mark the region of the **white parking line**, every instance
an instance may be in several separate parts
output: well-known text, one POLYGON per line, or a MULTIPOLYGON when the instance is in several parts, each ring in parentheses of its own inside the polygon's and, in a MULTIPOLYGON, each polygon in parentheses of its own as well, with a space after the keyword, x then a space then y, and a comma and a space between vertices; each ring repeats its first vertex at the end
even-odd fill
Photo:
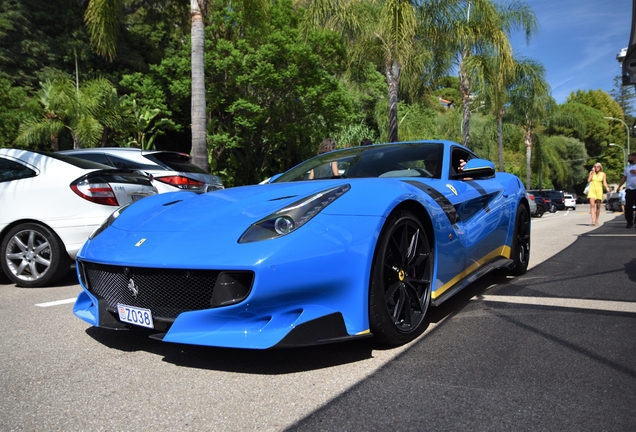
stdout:
POLYGON ((627 302, 600 300, 579 299, 567 298, 554 298, 536 297, 483 295, 474 297, 472 300, 477 300, 495 302, 500 302, 532 305, 584 309, 597 310, 615 312, 621 312, 636 313, 636 302, 627 302))
POLYGON ((591 237, 634 237, 636 236, 636 232, 632 232, 634 233, 624 234, 587 234, 587 233, 580 236, 591 237))
POLYGON ((40 307, 47 307, 60 305, 65 304, 74 303, 76 299, 76 298, 77 297, 73 298, 62 300, 55 301, 37 304, 35 304, 35 306, 40 307))

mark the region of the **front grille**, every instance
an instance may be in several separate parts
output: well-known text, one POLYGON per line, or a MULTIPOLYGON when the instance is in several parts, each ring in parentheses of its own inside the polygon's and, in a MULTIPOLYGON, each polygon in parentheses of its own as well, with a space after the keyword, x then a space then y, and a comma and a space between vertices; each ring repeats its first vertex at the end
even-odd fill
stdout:
POLYGON ((222 271, 146 268, 106 265, 84 262, 79 262, 86 288, 95 296, 106 301, 109 307, 115 309, 119 303, 137 307, 151 309, 153 317, 173 319, 185 311, 199 310, 211 308, 211 300, 217 278, 222 271))

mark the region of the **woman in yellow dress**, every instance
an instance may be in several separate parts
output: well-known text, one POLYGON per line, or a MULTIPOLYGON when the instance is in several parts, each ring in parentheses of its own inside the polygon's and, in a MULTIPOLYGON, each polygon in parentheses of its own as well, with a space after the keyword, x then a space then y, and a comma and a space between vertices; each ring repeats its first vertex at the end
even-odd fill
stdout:
POLYGON ((598 223, 601 209, 601 205, 603 198, 603 185, 608 193, 609 189, 606 179, 606 175, 603 171, 603 168, 601 164, 597 162, 593 167, 588 176, 589 188, 587 196, 590 204, 590 210, 592 221, 592 225, 597 226, 600 224, 598 223))

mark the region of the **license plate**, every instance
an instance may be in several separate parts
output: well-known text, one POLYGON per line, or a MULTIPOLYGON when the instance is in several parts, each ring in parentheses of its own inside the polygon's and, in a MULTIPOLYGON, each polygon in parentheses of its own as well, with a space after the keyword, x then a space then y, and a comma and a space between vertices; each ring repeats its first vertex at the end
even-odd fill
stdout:
POLYGON ((135 194, 131 195, 132 202, 134 202, 146 197, 148 195, 142 195, 135 194))
POLYGON ((120 320, 123 322, 140 326, 150 328, 154 328, 151 310, 147 309, 139 308, 122 304, 118 304, 117 307, 119 315, 120 320))

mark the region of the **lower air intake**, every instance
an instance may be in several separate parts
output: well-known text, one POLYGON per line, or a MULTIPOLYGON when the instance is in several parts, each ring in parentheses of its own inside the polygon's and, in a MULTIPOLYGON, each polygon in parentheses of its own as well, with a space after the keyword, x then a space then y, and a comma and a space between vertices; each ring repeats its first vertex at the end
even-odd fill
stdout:
POLYGON ((246 282, 248 293, 254 278, 253 273, 248 271, 240 272, 234 271, 228 272, 216 270, 197 270, 146 268, 107 265, 84 262, 80 262, 80 271, 84 284, 89 291, 98 298, 105 300, 109 307, 115 309, 117 304, 123 304, 143 308, 150 309, 155 317, 175 319, 181 312, 206 309, 216 306, 212 302, 216 283, 220 275, 229 274, 238 276, 246 282))

